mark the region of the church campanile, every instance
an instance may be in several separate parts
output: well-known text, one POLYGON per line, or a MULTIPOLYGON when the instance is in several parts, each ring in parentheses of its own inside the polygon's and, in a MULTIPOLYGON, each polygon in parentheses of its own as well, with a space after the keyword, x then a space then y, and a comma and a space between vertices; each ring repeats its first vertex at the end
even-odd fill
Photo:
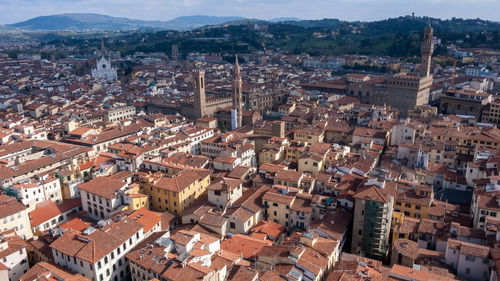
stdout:
POLYGON ((200 118, 205 116, 206 114, 206 108, 205 85, 204 76, 205 72, 202 70, 192 71, 193 80, 194 84, 194 117, 196 118, 200 118))
POLYGON ((233 102, 232 109, 237 111, 236 112, 237 116, 236 117, 236 127, 239 127, 238 128, 242 126, 242 79, 238 61, 238 57, 236 55, 235 68, 234 66, 233 87, 233 102))

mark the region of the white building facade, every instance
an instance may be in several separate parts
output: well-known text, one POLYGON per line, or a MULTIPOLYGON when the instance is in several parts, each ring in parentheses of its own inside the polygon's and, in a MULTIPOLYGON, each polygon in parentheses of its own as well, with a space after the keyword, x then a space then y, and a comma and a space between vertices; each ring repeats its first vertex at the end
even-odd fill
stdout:
POLYGON ((29 270, 28 256, 27 255, 26 247, 21 245, 18 243, 8 243, 4 238, 0 238, 0 259, 2 264, 8 268, 8 274, 9 280, 18 280, 23 274, 29 270))
POLYGON ((59 204, 63 201, 61 188, 59 179, 54 177, 50 177, 46 175, 36 180, 34 179, 24 183, 16 184, 11 187, 11 190, 15 192, 18 196, 22 203, 28 207, 28 213, 35 209, 36 205, 37 204, 46 200, 50 200, 55 202, 59 204))
POLYGON ((65 233, 55 241, 51 245, 54 261, 56 264, 81 274, 92 280, 101 281, 115 281, 124 280, 128 274, 127 267, 128 264, 124 255, 145 238, 142 225, 132 220, 123 219, 118 222, 110 222, 109 224, 98 229, 88 228, 81 234, 76 235, 70 232, 65 233), (95 254, 87 253, 90 249, 98 249, 95 254))
POLYGON ((100 79, 104 79, 110 82, 114 81, 118 79, 117 70, 111 66, 111 62, 104 57, 101 57, 98 61, 95 69, 92 69, 92 77, 95 78, 100 79))

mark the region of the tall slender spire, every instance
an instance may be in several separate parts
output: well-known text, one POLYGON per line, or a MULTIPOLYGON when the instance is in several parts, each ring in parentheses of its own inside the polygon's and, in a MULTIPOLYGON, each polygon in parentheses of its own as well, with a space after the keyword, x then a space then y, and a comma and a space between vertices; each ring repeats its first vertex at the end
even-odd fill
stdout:
POLYGON ((237 78, 241 79, 240 66, 239 68, 238 57, 236 54, 235 64, 234 75, 234 79, 238 79, 237 78))
POLYGON ((234 127, 241 127, 242 125, 242 81, 240 69, 238 61, 238 57, 236 56, 235 64, 234 68, 233 85, 233 110, 234 110, 236 114, 234 127))

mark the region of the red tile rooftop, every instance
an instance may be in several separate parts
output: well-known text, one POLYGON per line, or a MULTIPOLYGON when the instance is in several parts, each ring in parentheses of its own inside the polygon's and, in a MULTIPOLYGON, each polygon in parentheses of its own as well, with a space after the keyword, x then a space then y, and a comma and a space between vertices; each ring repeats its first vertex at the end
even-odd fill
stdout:
POLYGON ((274 243, 268 240, 263 240, 240 234, 234 234, 229 237, 221 243, 221 250, 232 252, 237 254, 241 254, 244 258, 249 259, 253 259, 257 257, 261 249, 266 246, 270 246, 274 243))
POLYGON ((58 205, 54 201, 48 200, 43 201, 37 204, 35 209, 29 213, 30 218, 30 222, 33 227, 40 225, 42 223, 52 219, 64 213, 81 206, 81 198, 75 198, 73 199, 69 199, 58 205))

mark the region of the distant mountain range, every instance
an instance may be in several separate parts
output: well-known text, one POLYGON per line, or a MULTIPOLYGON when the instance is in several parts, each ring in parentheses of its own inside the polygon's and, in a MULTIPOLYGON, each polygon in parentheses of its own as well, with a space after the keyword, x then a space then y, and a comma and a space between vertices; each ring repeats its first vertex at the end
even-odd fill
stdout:
MULTIPOLYGON (((230 16, 226 17, 199 15, 183 16, 166 21, 152 21, 113 17, 101 14, 87 13, 66 13, 56 15, 36 17, 25 21, 6 25, 0 25, 0 33, 23 31, 40 31, 59 32, 63 31, 84 32, 119 31, 133 31, 138 30, 153 31, 168 30, 187 31, 206 26, 214 26, 229 25, 234 26, 250 24, 262 24, 295 26, 308 29, 333 29, 355 34, 367 32, 371 35, 404 32, 411 30, 420 30, 427 25, 428 17, 414 18, 410 16, 405 16, 370 22, 352 22, 333 19, 304 20, 291 17, 283 17, 266 20, 230 16)), ((479 30, 497 32, 500 27, 500 23, 475 19, 450 19, 444 20, 431 18, 431 23, 438 31, 455 32, 469 32, 479 30)))
POLYGON ((78 32, 87 31, 117 31, 145 29, 162 30, 187 30, 209 25, 217 25, 227 22, 236 21, 244 19, 243 17, 223 17, 199 15, 178 17, 168 21, 150 21, 113 17, 105 15, 89 13, 67 13, 55 15, 36 17, 25 21, 6 25, 3 27, 10 29, 28 31, 74 31, 78 32))
POLYGON ((349 54, 356 54, 401 57, 411 57, 420 55, 420 45, 424 28, 430 23, 434 29, 435 34, 442 42, 436 46, 435 55, 448 55, 447 45, 456 44, 463 48, 485 47, 500 50, 500 23, 478 19, 462 19, 458 18, 446 19, 419 17, 408 15, 376 21, 356 21, 352 22, 336 19, 300 20, 292 18, 281 18, 266 20, 232 17, 218 17, 200 16, 180 17, 167 22, 157 21, 138 21, 92 14, 68 14, 64 15, 37 18, 9 26, 0 26, 0 39, 38 40, 59 46, 75 46, 80 52, 91 53, 100 46, 101 38, 120 38, 120 40, 107 40, 106 47, 119 52, 123 55, 131 55, 137 52, 151 53, 162 52, 169 54, 173 44, 177 44, 182 54, 193 52, 227 54, 247 53, 272 49, 285 50, 293 54, 307 53, 313 56, 327 56, 349 54), (48 30, 48 32, 23 32, 27 30, 48 30), (64 32, 65 30, 89 31, 76 33, 64 32), (261 28, 253 29, 253 24, 266 25, 261 28), (118 34, 111 34, 116 30, 129 30, 118 34), (173 29, 182 30, 175 34, 170 34, 173 29), (17 28, 15 32, 7 30, 17 28))
POLYGON ((302 21, 302 19, 294 17, 281 17, 277 18, 274 18, 267 21, 274 23, 285 22, 302 21))

